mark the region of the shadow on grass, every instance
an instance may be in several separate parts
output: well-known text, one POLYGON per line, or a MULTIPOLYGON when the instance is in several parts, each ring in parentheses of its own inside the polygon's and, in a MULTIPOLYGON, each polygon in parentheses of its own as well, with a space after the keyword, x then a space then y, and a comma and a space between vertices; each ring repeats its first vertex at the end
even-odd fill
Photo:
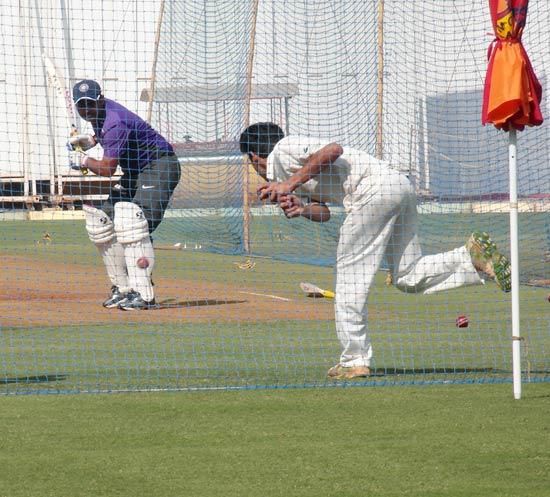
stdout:
MULTIPOLYGON (((487 368, 460 368, 456 367, 452 368, 447 367, 433 368, 424 368, 420 367, 415 369, 389 368, 380 367, 374 369, 371 376, 407 375, 432 374, 474 374, 479 373, 487 375, 496 374, 512 374, 512 370, 507 369, 487 368)), ((533 375, 538 374, 545 375, 549 374, 547 370, 539 370, 531 369, 528 373, 533 375)))
POLYGON ((238 304, 248 302, 245 300, 230 300, 208 299, 194 300, 182 301, 178 301, 175 299, 166 299, 156 304, 155 309, 182 308, 189 307, 193 307, 212 306, 219 305, 238 304))
POLYGON ((511 374, 511 371, 507 370, 482 368, 448 368, 442 367, 440 368, 419 368, 415 369, 395 368, 377 368, 373 370, 371 376, 411 375, 428 374, 473 374, 477 373, 488 374, 511 374))
POLYGON ((522 397, 522 399, 529 400, 538 400, 548 398, 550 398, 550 394, 546 395, 530 395, 522 397))
POLYGON ((0 384, 25 384, 46 383, 50 382, 63 381, 68 377, 66 375, 48 374, 44 374, 42 375, 31 375, 16 377, 9 377, 0 379, 0 384))

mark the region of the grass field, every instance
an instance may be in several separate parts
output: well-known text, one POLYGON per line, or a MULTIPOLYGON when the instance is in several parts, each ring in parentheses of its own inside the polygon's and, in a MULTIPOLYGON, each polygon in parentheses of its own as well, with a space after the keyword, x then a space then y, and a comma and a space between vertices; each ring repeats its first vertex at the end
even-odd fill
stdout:
MULTIPOLYGON (((326 381, 326 371, 338 358, 340 347, 334 332, 332 302, 305 298, 297 282, 307 280, 329 289, 333 284, 332 268, 289 262, 301 257, 299 252, 290 253, 303 228, 283 232, 279 218, 254 228, 261 252, 272 250, 287 262, 258 256, 253 270, 240 270, 235 266, 244 256, 206 252, 228 247, 222 236, 201 250, 159 251, 154 275, 168 308, 131 317, 103 311, 98 303, 108 287, 96 251, 87 239, 82 222, 0 222, 0 250, 4 259, 3 286, 0 290, 0 390, 2 394, 0 453, 0 497, 255 497, 259 495, 303 497, 548 497, 550 485, 550 326, 547 288, 521 286, 523 399, 512 399, 510 299, 491 284, 429 296, 404 294, 384 283, 385 273, 379 273, 370 302, 369 317, 375 352, 375 376, 345 384, 326 381), (461 314, 469 315, 470 327, 457 329, 454 318, 461 314), (40 395, 11 394, 143 391, 149 392, 40 395), (46 231, 52 241, 42 240, 46 231)), ((193 229, 174 231, 177 221, 170 218, 159 235, 160 242, 205 243, 193 229)), ((525 244, 522 257, 535 272, 546 271, 538 244, 525 244)), ((334 243, 334 233, 319 233, 299 249, 312 259, 322 254, 319 241, 334 243)), ((454 218, 447 248, 460 243, 465 219, 454 218)), ((438 249, 439 217, 426 232, 428 247, 438 249)), ((208 224, 214 234, 219 226, 208 224)))
MULTIPOLYGON (((5 286, 27 279, 30 290, 37 284, 61 289, 59 296, 10 295, 9 288, 4 288, 4 319, 13 311, 22 314, 1 328, 0 341, 3 374, 0 378, 0 388, 4 393, 98 391, 157 389, 283 388, 288 386, 333 385, 325 379, 326 370, 337 361, 340 347, 334 332, 332 302, 307 300, 298 287, 299 281, 311 281, 330 289, 332 285, 332 268, 257 258, 254 270, 238 270, 234 264, 244 257, 209 253, 202 250, 159 251, 154 275, 169 298, 166 310, 146 314, 148 319, 119 320, 121 314, 105 313, 98 304, 108 288, 95 248, 88 241, 82 221, 1 222, 0 248, 6 262, 12 257, 18 265, 5 286), (277 296, 289 300, 288 305, 262 297, 266 312, 256 314, 260 301, 248 301, 252 294, 277 296), (39 304, 49 324, 38 323, 25 316, 39 304), (203 297, 210 295, 198 284, 218 286, 219 296, 209 302, 203 297), (70 276, 77 284, 74 299, 63 280, 70 276), (43 232, 48 232, 52 243, 44 244, 41 240, 43 232), (75 313, 71 322, 60 312, 75 313), (87 284, 99 293, 89 296, 87 284), (178 289, 169 289, 173 282, 180 282, 178 289), (57 272, 60 265, 68 272, 64 275, 57 272), (57 311, 62 302, 66 311, 57 311), (12 307, 19 298, 19 308, 12 307)), ((375 349, 375 376, 359 383, 366 385, 509 381, 511 366, 510 296, 500 293, 493 283, 430 296, 404 294, 384 284, 385 273, 379 274, 369 308, 371 334, 375 349), (469 328, 456 328, 455 317, 464 313, 471 319, 469 328)), ((521 286, 521 313, 524 379, 528 381, 548 380, 550 367, 550 323, 546 288, 521 286)))
POLYGON ((0 495, 12 497, 254 497, 341 497, 547 497, 550 486, 550 383, 525 385, 523 400, 513 401, 511 385, 456 385, 413 387, 305 389, 278 391, 35 396, 3 398, 0 419, 3 435, 0 439, 0 495))

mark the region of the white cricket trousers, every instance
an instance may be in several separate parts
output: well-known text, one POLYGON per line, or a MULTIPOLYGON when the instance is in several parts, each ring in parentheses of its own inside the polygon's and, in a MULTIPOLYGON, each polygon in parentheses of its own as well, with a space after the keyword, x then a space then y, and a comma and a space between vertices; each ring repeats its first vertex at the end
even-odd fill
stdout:
POLYGON ((444 253, 423 256, 416 232, 417 226, 416 198, 413 187, 406 176, 396 171, 386 169, 379 173, 363 178, 354 192, 347 195, 344 201, 347 215, 341 227, 336 260, 335 319, 337 334, 343 349, 339 363, 345 366, 369 366, 373 352, 367 328, 367 298, 375 276, 385 256, 395 285, 404 292, 427 294, 468 285, 483 283, 472 263, 469 253, 464 246, 444 253))

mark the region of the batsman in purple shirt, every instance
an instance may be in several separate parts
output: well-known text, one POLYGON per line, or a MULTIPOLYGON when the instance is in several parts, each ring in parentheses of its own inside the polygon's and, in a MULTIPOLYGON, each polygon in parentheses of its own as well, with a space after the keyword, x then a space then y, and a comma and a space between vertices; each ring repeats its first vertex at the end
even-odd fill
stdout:
POLYGON ((155 307, 155 296, 151 275, 155 260, 151 234, 160 223, 173 192, 180 180, 180 165, 171 145, 145 121, 121 105, 103 96, 100 85, 94 80, 82 80, 73 86, 73 99, 79 115, 93 126, 94 135, 83 134, 71 137, 69 143, 70 148, 86 151, 100 144, 103 149, 103 157, 99 160, 85 155, 81 166, 98 175, 112 177, 119 165, 123 173, 120 182, 114 185, 107 200, 98 208, 85 205, 86 228, 91 241, 96 245, 104 261, 111 284, 111 295, 102 305, 107 308, 118 308, 125 311, 150 309, 155 307))

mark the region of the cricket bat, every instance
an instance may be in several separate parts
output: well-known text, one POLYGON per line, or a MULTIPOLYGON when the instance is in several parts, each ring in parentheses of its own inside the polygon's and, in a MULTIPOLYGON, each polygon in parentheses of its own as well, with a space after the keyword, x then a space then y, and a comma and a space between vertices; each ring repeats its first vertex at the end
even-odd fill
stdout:
POLYGON ((301 282, 300 287, 307 295, 307 297, 320 298, 335 298, 335 293, 329 290, 322 289, 310 283, 305 282, 301 282))
MULTIPOLYGON (((67 126, 69 132, 69 136, 73 136, 78 134, 77 122, 76 115, 72 98, 70 91, 66 84, 64 76, 58 69, 50 57, 44 52, 42 56, 45 68, 48 83, 64 101, 66 110, 67 126)), ((78 150, 69 153, 70 164, 80 166, 81 164, 81 156, 84 151, 76 149, 78 150)), ((81 172, 84 174, 88 174, 88 170, 85 168, 81 168, 81 172)))

